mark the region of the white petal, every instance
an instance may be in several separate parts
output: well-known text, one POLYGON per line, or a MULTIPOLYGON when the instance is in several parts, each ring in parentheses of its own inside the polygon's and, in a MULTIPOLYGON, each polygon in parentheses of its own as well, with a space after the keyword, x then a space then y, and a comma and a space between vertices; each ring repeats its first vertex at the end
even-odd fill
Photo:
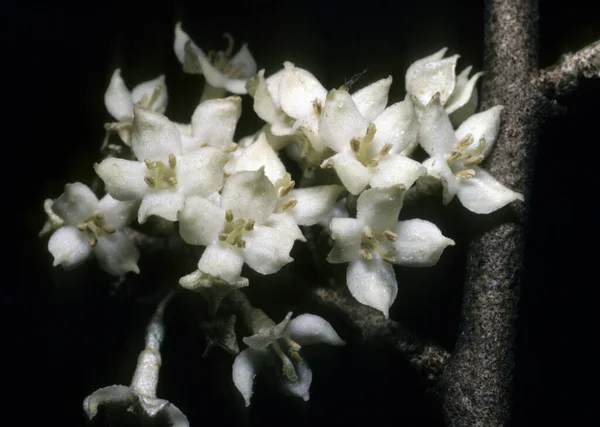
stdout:
MULTIPOLYGON (((254 99, 253 108, 257 115, 266 122, 274 126, 275 131, 279 135, 283 133, 289 134, 293 131, 289 123, 292 119, 284 113, 278 104, 273 95, 270 91, 264 78, 264 70, 260 70, 256 76, 248 81, 247 86, 249 92, 254 99)), ((280 76, 284 75, 281 72, 280 76)), ((276 91, 276 96, 278 96, 276 91)))
POLYGON ((364 191, 359 197, 357 201, 357 219, 358 219, 375 230, 382 230, 390 229, 395 226, 398 220, 398 216, 403 203, 404 189, 398 186, 383 188, 375 188, 364 191))
POLYGON ((80 231, 75 226, 64 226, 55 231, 48 241, 48 251, 53 255, 54 259, 53 266, 62 265, 67 268, 75 266, 84 261, 91 253, 91 247, 89 239, 85 233, 80 231))
POLYGON ((119 385, 113 385, 106 387, 97 390, 93 393, 85 398, 83 405, 84 411, 90 420, 96 416, 99 407, 108 404, 117 403, 117 402, 124 406, 134 405, 140 398, 135 394, 134 394, 130 387, 119 385))
POLYGON ((144 179, 147 169, 145 165, 141 162, 115 158, 107 158, 99 164, 93 165, 96 172, 104 182, 106 186, 106 191, 113 197, 118 200, 139 200, 150 190, 144 179))
POLYGON ((143 161, 148 158, 152 161, 162 161, 166 163, 170 154, 180 155, 182 151, 180 136, 176 126, 163 115, 146 109, 135 107, 132 127, 131 144, 132 149, 138 160, 143 161))
MULTIPOLYGON (((232 96, 222 99, 213 99, 200 103, 194 112, 192 118, 192 134, 197 144, 207 143, 211 146, 221 148, 232 142, 236 127, 241 114, 241 98, 238 96, 232 96)), ((188 152, 198 148, 199 146, 193 147, 185 147, 188 152)))
POLYGON ((389 143, 393 146, 390 153, 398 153, 417 140, 417 136, 419 125, 418 119, 413 105, 411 101, 407 100, 393 104, 385 109, 374 121, 376 128, 376 132, 371 144, 373 153, 373 157, 378 154, 384 144, 389 143))
POLYGON ((226 91, 234 94, 241 95, 247 94, 246 86, 247 80, 246 78, 227 78, 224 83, 224 87, 226 91))
POLYGON ((243 44, 239 51, 232 57, 230 58, 229 62, 232 67, 236 68, 239 66, 243 67, 243 77, 248 78, 256 74, 257 70, 256 62, 248 48, 247 44, 243 44))
POLYGON ((486 145, 482 153, 486 158, 489 155, 496 141, 500 125, 500 116, 503 106, 498 105, 487 110, 473 115, 464 121, 456 131, 455 136, 456 141, 460 141, 465 135, 470 134, 473 136, 474 140, 470 147, 474 149, 482 138, 486 140, 486 145))
MULTIPOLYGON (((183 64, 185 59, 185 46, 187 42, 191 40, 188 34, 184 32, 181 28, 181 22, 178 22, 175 27, 174 50, 177 57, 181 64, 183 64)), ((200 48, 191 42, 194 49, 199 51, 203 53, 200 48)))
POLYGON ((97 210, 98 200, 89 187, 79 182, 69 184, 65 184, 64 191, 53 203, 52 207, 53 212, 66 222, 67 225, 77 225, 83 221, 87 220, 97 210))
POLYGON ((394 271, 392 265, 376 256, 368 261, 364 259, 359 259, 350 263, 347 272, 347 284, 348 288, 355 299, 362 304, 372 307, 382 312, 386 318, 389 316, 389 309, 396 298, 398 289, 394 271))
POLYGON ((389 91, 393 80, 391 75, 386 78, 378 81, 367 86, 352 94, 352 98, 360 113, 366 121, 370 122, 382 112, 383 112, 387 104, 389 91))
POLYGON ((246 244, 244 251, 245 262, 254 270, 264 275, 276 273, 285 265, 294 260, 289 255, 294 243, 294 238, 284 232, 269 227, 257 225, 253 230, 245 234, 244 237, 246 244))
POLYGON ((481 214, 491 213, 516 200, 524 200, 523 195, 513 191, 504 186, 484 170, 478 167, 472 167, 476 172, 474 177, 466 180, 460 180, 457 195, 462 204, 468 209, 473 212, 481 214))
POLYGON ((352 218, 333 218, 330 224, 331 236, 334 241, 334 245, 327 257, 327 261, 331 263, 338 263, 351 262, 361 257, 361 240, 366 225, 362 221, 352 218))
POLYGON ((137 205, 137 202, 133 201, 119 201, 113 198, 110 194, 106 194, 98 203, 97 208, 98 211, 104 213, 104 220, 106 224, 118 230, 129 224, 135 217, 137 205))
POLYGON ((290 198, 296 199, 297 203, 290 211, 293 216, 299 225, 309 226, 317 223, 322 218, 328 214, 336 203, 337 199, 344 189, 344 187, 337 185, 324 185, 308 188, 295 189, 290 192, 290 198))
POLYGON ((265 133, 261 132, 257 140, 253 143, 241 154, 236 163, 234 172, 245 171, 255 171, 263 167, 265 174, 273 184, 285 175, 286 169, 284 165, 281 161, 278 155, 267 141, 265 133))
POLYGON ((468 77, 471 67, 468 67, 456 77, 456 85, 454 91, 444 106, 449 115, 450 114, 458 110, 468 104, 475 94, 477 97, 476 83, 483 74, 482 72, 475 73, 470 79, 468 77))
POLYGON ((132 240, 124 233, 119 230, 113 233, 98 237, 96 246, 94 248, 94 252, 102 269, 115 276, 120 276, 130 271, 139 273, 139 269, 137 264, 140 254, 132 240))
POLYGON ((238 172, 226 181, 222 191, 221 202, 221 207, 226 210, 231 209, 235 218, 240 218, 253 219, 259 224, 264 222, 270 214, 274 212, 277 202, 277 197, 274 186, 266 176, 262 168, 257 171, 246 171, 238 172))
POLYGON ((196 195, 206 197, 221 189, 223 183, 224 167, 230 156, 218 149, 211 147, 204 147, 178 158, 176 168, 178 187, 182 189, 185 195, 196 195))
POLYGON ((432 266, 436 264, 445 248, 450 245, 454 245, 454 241, 443 236, 438 228, 432 223, 428 221, 416 219, 397 222, 396 226, 391 229, 398 237, 392 244, 395 250, 395 264, 406 266, 417 266, 419 267, 432 266))
POLYGON ((266 80, 267 88, 272 98, 277 106, 281 107, 279 96, 279 88, 281 81, 284 76, 286 72, 285 67, 270 76, 266 80))
POLYGON ((319 122, 319 133, 324 143, 337 152, 349 151, 350 147, 350 140, 356 137, 364 137, 369 123, 363 118, 349 93, 343 90, 332 90, 327 95, 325 103, 323 107, 319 122))
POLYGON ((426 105, 436 93, 440 94, 442 105, 446 102, 454 90, 456 77, 455 69, 459 54, 452 57, 427 61, 422 60, 414 62, 408 69, 406 75, 406 91, 417 98, 421 104, 426 105))
POLYGON ((342 183, 349 192, 356 195, 362 192, 366 187, 370 180, 370 173, 368 168, 358 161, 354 155, 348 152, 341 152, 327 159, 322 163, 321 167, 333 167, 342 183))
POLYGON ((448 115, 441 105, 439 97, 435 96, 427 106, 421 118, 419 129, 419 142, 425 151, 432 157, 439 156, 449 153, 454 147, 457 141, 448 115))
POLYGON ((184 193, 180 190, 175 190, 166 189, 162 190, 151 190, 144 196, 138 211, 138 222, 141 224, 145 222, 149 216, 154 215, 161 217, 169 221, 176 221, 178 211, 182 209, 184 204, 184 193))
POLYGON ((339 336, 328 321, 319 316, 311 314, 302 314, 291 320, 284 333, 301 346, 320 343, 338 346, 346 344, 339 336))
POLYGON ((104 102, 107 110, 118 122, 127 117, 133 117, 133 103, 131 95, 124 82, 120 74, 120 69, 116 69, 113 73, 111 80, 104 96, 104 102))
POLYGON ((299 363, 295 363, 294 366, 298 379, 295 381, 291 381, 283 374, 279 379, 280 387, 284 393, 302 398, 304 401, 308 401, 310 397, 309 391, 312 380, 312 371, 306 363, 303 362, 299 363))
POLYGON ((198 62, 205 77, 207 83, 216 88, 225 88, 225 83, 229 78, 211 64, 206 56, 198 53, 197 58, 198 62))
POLYGON ((198 266, 199 270, 216 278, 219 278, 229 283, 234 283, 239 280, 244 260, 242 250, 224 242, 216 241, 207 246, 202 256, 199 261, 198 266))
POLYGON ((250 406, 250 400, 253 393, 253 387, 254 379, 266 361, 266 354, 263 353, 250 348, 248 348, 237 355, 233 363, 232 374, 234 384, 245 400, 246 406, 250 406))
POLYGON ((188 197, 185 201, 183 209, 178 213, 179 229, 179 233, 185 242, 194 245, 208 245, 216 239, 219 232, 223 229, 225 221, 225 211, 211 202, 201 197, 188 197))
POLYGON ((166 86, 164 74, 154 79, 142 83, 133 88, 131 93, 131 97, 134 104, 140 102, 144 98, 148 100, 152 99, 156 91, 157 95, 155 100, 149 108, 153 111, 162 112, 166 109, 168 101, 168 94, 166 86))
POLYGON ((369 167, 372 173, 370 182, 370 186, 374 188, 389 187, 396 185, 401 185, 409 189, 419 177, 427 172, 426 168, 418 162, 399 154, 389 154, 379 159, 378 166, 374 167, 369 167))
POLYGON ((306 240, 296 221, 292 215, 288 213, 275 213, 270 215, 264 225, 284 233, 290 237, 295 240, 299 240, 305 242, 306 240))

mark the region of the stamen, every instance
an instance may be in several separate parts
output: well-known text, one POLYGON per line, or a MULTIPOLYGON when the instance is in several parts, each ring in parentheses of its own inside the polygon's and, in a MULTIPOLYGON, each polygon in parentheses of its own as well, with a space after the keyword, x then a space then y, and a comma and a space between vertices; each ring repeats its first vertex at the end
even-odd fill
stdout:
POLYGON ((361 253, 362 257, 369 261, 373 259, 373 255, 365 248, 362 248, 361 253))
POLYGON ((154 179, 152 177, 146 176, 144 178, 145 183, 151 188, 155 188, 156 184, 154 179))
POLYGON ((322 103, 318 99, 314 99, 312 103, 313 109, 314 112, 317 117, 320 117, 322 112, 322 103))
POLYGON ((78 223, 77 227, 80 231, 84 231, 88 229, 87 223, 84 222, 79 224, 78 223))
POLYGON ((89 243, 91 247, 95 247, 97 243, 97 241, 96 236, 95 238, 94 236, 89 239, 89 243))
POLYGON ((376 157, 373 158, 367 161, 365 166, 377 167, 379 162, 378 158, 376 157))
POLYGON ((291 198, 282 205, 282 211, 285 212, 286 212, 294 207, 297 203, 297 199, 293 198, 291 198))
POLYGON ((284 187, 280 189, 279 193, 279 197, 284 197, 286 196, 294 189, 295 185, 295 181, 292 181, 284 187))
POLYGON ((466 148, 472 144, 474 140, 474 138, 472 134, 466 134, 455 146, 455 150, 460 151, 464 150, 466 148))
POLYGON ((392 147, 393 149, 393 144, 389 143, 386 143, 381 149, 379 153, 380 156, 386 156, 390 151, 392 147))
POLYGON ((238 145, 232 142, 222 148, 222 152, 227 153, 231 153, 237 150, 238 146, 238 145))
POLYGON ((170 185, 174 187, 175 186, 177 185, 177 179, 174 177, 169 177, 167 180, 167 181, 170 185))
POLYGON ((232 222, 234 217, 233 213, 231 209, 228 209, 225 213, 225 218, 227 222, 232 222))
POLYGON ((150 169, 152 164, 152 162, 147 158, 145 159, 144 160, 144 164, 146 165, 147 169, 150 169))
POLYGON ((111 234, 117 231, 116 230, 114 227, 106 225, 101 226, 102 230, 108 234, 111 234))
POLYGON ((255 220, 253 219, 249 219, 245 225, 244 228, 246 231, 250 231, 253 230, 255 224, 255 220))
POLYGON ((228 33, 224 33, 223 36, 227 39, 228 43, 228 45, 226 49, 222 54, 228 58, 230 57, 233 51, 234 41, 234 39, 232 35, 228 33))
POLYGON ((351 148, 354 153, 358 153, 360 151, 361 143, 359 139, 360 138, 354 138, 350 140, 350 144, 351 148))
POLYGON ((299 379, 293 365, 285 353, 281 349, 279 344, 276 340, 272 345, 273 349, 279 358, 281 359, 283 371, 284 374, 290 381, 295 382, 299 379))
POLYGON ((388 240, 393 242, 397 240, 398 239, 398 235, 395 233, 389 230, 385 230, 383 233, 384 237, 388 240))
POLYGON ((228 236, 228 234, 224 232, 220 232, 218 235, 218 239, 221 241, 226 241, 228 236))
POLYGON ((169 154, 169 160, 168 158, 169 166, 171 169, 175 169, 176 165, 176 158, 174 154, 169 154))
POLYGON ((461 179, 469 179, 475 176, 476 172, 472 169, 465 169, 456 174, 457 177, 461 179))
POLYGON ((363 232, 364 236, 368 239, 373 239, 374 237, 374 233, 372 229, 369 228, 363 232))
POLYGON ((484 156, 481 154, 471 157, 463 162, 463 165, 466 166, 478 165, 479 164, 484 160, 484 156))

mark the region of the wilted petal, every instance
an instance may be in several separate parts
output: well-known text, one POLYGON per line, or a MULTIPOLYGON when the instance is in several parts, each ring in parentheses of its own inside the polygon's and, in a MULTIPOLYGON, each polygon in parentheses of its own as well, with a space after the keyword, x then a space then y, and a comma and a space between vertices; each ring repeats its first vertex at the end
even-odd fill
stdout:
POLYGON ((62 219, 69 225, 76 225, 88 219, 96 211, 98 203, 98 199, 89 187, 79 182, 69 184, 65 184, 64 192, 52 203, 52 211, 62 219))
POLYGON ((53 266, 62 265, 67 268, 73 267, 82 262, 90 255, 92 249, 88 237, 85 233, 80 231, 75 226, 64 226, 55 231, 48 241, 48 251, 53 255, 54 259, 53 266))
POLYGON ((390 153, 398 153, 417 140, 417 136, 419 125, 418 119, 411 101, 407 100, 393 104, 385 109, 373 122, 377 128, 371 146, 372 156, 376 156, 386 143, 393 144, 390 153))
POLYGON ((321 107, 327 93, 326 89, 319 82, 311 73, 303 69, 299 68, 288 62, 284 63, 285 70, 280 82, 278 95, 281 107, 286 114, 304 124, 316 123, 318 120, 318 114, 314 102, 321 103, 321 107))
POLYGON ((257 70, 256 62, 248 48, 247 44, 243 44, 239 51, 232 57, 230 58, 229 63, 233 68, 241 67, 242 71, 242 77, 248 78, 256 74, 257 70))
POLYGON ((371 122, 382 112, 383 112, 387 104, 389 91, 393 80, 391 75, 386 78, 382 79, 363 88, 352 94, 352 98, 360 113, 366 121, 371 122))
POLYGON ((195 195, 206 197, 221 189, 223 183, 224 167, 230 156, 218 149, 211 147, 204 147, 177 159, 177 175, 178 187, 181 188, 186 196, 195 195))
POLYGON ((426 168, 420 163, 402 155, 398 154, 390 154, 379 159, 378 166, 370 168, 372 172, 370 186, 374 188, 389 187, 396 185, 401 185, 409 189, 419 177, 427 172, 426 168))
POLYGON ((253 393, 253 387, 254 379, 267 360, 267 355, 262 352, 249 348, 239 353, 236 357, 233 363, 232 374, 234 384, 245 400, 246 406, 250 406, 250 400, 253 393))
POLYGON ((395 227, 391 229, 398 237, 392 244, 395 250, 395 264, 406 266, 414 266, 419 267, 432 266, 436 264, 445 248, 450 245, 454 245, 454 241, 443 236, 439 229, 432 223, 428 221, 417 219, 411 219, 413 220, 399 221, 395 227))
POLYGON ((298 378, 296 381, 291 381, 284 375, 279 378, 280 387, 284 393, 302 398, 304 401, 308 401, 310 396, 309 391, 312 380, 312 372, 308 365, 304 362, 299 363, 294 363, 294 368, 298 378))
POLYGON ((118 122, 125 118, 133 116, 133 103, 131 95, 124 82, 120 74, 121 70, 117 68, 113 73, 111 80, 104 96, 104 102, 107 110, 118 122))
POLYGON ((164 74, 154 79, 142 83, 133 88, 131 93, 131 97, 134 104, 143 100, 147 102, 154 97, 156 92, 156 98, 148 109, 162 113, 166 109, 168 101, 168 94, 166 86, 164 74))
POLYGON ((364 191, 359 197, 357 201, 357 219, 376 230, 381 230, 390 229, 395 226, 398 220, 398 216, 403 203, 404 192, 404 188, 400 186, 383 188, 375 188, 364 191))
POLYGON ((370 180, 370 174, 369 169, 356 159, 354 155, 348 152, 341 152, 327 159, 322 163, 321 167, 333 167, 342 183, 349 192, 355 195, 360 194, 366 187, 370 180))
POLYGON ((120 276, 130 271, 139 273, 139 269, 137 263, 140 256, 139 252, 132 240, 124 233, 120 231, 98 237, 96 246, 94 248, 94 252, 102 269, 115 276, 120 276))
POLYGON ((138 396, 130 389, 132 388, 122 385, 113 385, 96 390, 93 394, 86 397, 83 404, 84 411, 90 420, 96 416, 99 407, 108 404, 119 404, 126 408, 134 404, 138 401, 138 396))
POLYGON ((439 96, 435 96, 427 106, 421 118, 419 129, 419 142, 425 151, 432 157, 445 155, 453 149, 457 141, 454 132, 453 128, 447 113, 442 107, 439 96))
POLYGON ((185 242, 194 245, 208 245, 216 239, 219 232, 223 229, 225 221, 225 211, 213 203, 201 197, 189 197, 185 200, 183 209, 178 213, 179 229, 179 233, 185 242))
POLYGON ((365 135, 369 123, 364 119, 348 92, 344 90, 332 90, 327 95, 319 121, 319 133, 324 143, 337 152, 341 152, 349 150, 350 146, 350 142, 353 138, 366 136, 365 135))
POLYGON ((337 185, 325 185, 306 188, 295 189, 290 192, 290 198, 296 199, 298 203, 289 211, 299 225, 307 226, 315 224, 322 218, 328 214, 335 204, 337 199, 344 189, 344 187, 337 185))
POLYGON ((149 216, 154 215, 161 217, 169 221, 177 221, 177 212, 183 208, 184 200, 184 194, 182 190, 153 190, 144 196, 138 211, 138 222, 141 224, 145 222, 149 216))
POLYGON ((507 188, 488 173, 479 167, 472 167, 475 172, 475 176, 469 179, 459 181, 457 196, 461 202, 466 208, 475 213, 484 214, 490 213, 499 209, 513 201, 518 200, 524 201, 523 195, 507 188))
POLYGON ((216 241, 208 245, 199 261, 198 266, 199 270, 216 278, 219 278, 229 283, 234 283, 239 280, 244 260, 242 250, 229 244, 220 241, 216 241))
POLYGON ((221 207, 226 210, 231 209, 235 218, 240 218, 253 219, 259 224, 264 222, 270 214, 274 212, 277 202, 277 197, 274 186, 266 176, 262 168, 257 171, 246 171, 238 172, 226 181, 222 191, 221 202, 221 207))
POLYGON ((276 273, 285 265, 294 260, 289 255, 294 243, 294 238, 285 232, 274 229, 269 227, 257 225, 254 229, 243 236, 246 243, 244 251, 244 258, 246 263, 254 270, 264 275, 276 273))
POLYGON ((200 147, 200 144, 207 143, 211 146, 221 148, 232 142, 236 127, 241 114, 241 98, 238 96, 231 96, 223 99, 213 99, 205 101, 199 104, 195 110, 192 117, 192 132, 193 138, 197 146, 189 147, 185 147, 185 152, 192 151, 200 147))
POLYGON ((141 162, 115 158, 107 158, 100 163, 93 166, 96 172, 104 182, 106 186, 106 191, 113 197, 118 200, 139 200, 148 192, 149 188, 144 179, 147 169, 145 165, 141 162))
POLYGON ((187 418, 176 406, 169 402, 163 407, 163 408, 160 414, 160 418, 166 420, 171 427, 189 427, 189 422, 187 418))
POLYGON ((257 140, 247 147, 237 160, 235 165, 234 172, 245 171, 255 171, 263 167, 265 174, 273 184, 285 175, 286 169, 284 165, 281 161, 278 155, 267 141, 265 133, 261 132, 257 140))
MULTIPOLYGON (((406 91, 416 97, 421 104, 426 105, 436 93, 440 94, 442 105, 446 102, 454 90, 456 78, 455 69, 459 55, 455 55, 451 57, 442 59, 433 59, 428 61, 422 60, 417 61, 408 68, 406 75, 406 91)), ((445 49, 433 55, 439 55, 440 52, 445 53, 445 49)))
POLYGON ((334 241, 334 245, 327 257, 327 261, 331 263, 338 263, 351 262, 361 257, 361 242, 362 236, 365 230, 365 225, 363 222, 353 218, 333 218, 330 224, 331 236, 334 241))
MULTIPOLYGON (((292 312, 288 312, 283 320, 277 324, 268 319, 268 326, 259 327, 259 331, 250 336, 243 338, 242 341, 250 347, 256 350, 264 350, 276 340, 282 337, 285 329, 287 328, 293 313, 292 312)), ((262 310, 254 310, 253 314, 258 312, 258 316, 266 316, 262 310)), ((253 318, 253 323, 256 322, 257 318, 253 318)))
POLYGON ((372 260, 360 259, 349 263, 347 274, 347 284, 348 288, 355 299, 362 304, 372 307, 382 312, 386 318, 389 316, 389 309, 396 298, 398 289, 394 271, 392 265, 376 256, 372 260))
POLYGON ((132 149, 137 158, 142 161, 149 159, 152 161, 161 161, 166 162, 170 154, 178 155, 182 153, 181 141, 177 127, 163 115, 143 108, 135 107, 132 127, 131 144, 132 149))
POLYGON ((118 230, 129 224, 135 216, 137 206, 137 202, 133 201, 119 201, 113 198, 110 194, 106 194, 98 203, 97 208, 98 211, 104 213, 104 222, 109 226, 113 227, 118 230))
POLYGON ((321 343, 338 346, 346 344, 339 336, 328 321, 319 316, 311 314, 302 314, 291 320, 284 333, 295 342, 302 346, 307 345, 321 343))
POLYGON ((459 141, 468 134, 472 134, 474 141, 467 149, 477 147, 481 139, 485 139, 486 143, 482 153, 484 157, 487 157, 491 151, 496 141, 500 125, 500 116, 503 106, 498 105, 487 110, 473 115, 464 121, 456 131, 455 136, 456 141, 459 141))

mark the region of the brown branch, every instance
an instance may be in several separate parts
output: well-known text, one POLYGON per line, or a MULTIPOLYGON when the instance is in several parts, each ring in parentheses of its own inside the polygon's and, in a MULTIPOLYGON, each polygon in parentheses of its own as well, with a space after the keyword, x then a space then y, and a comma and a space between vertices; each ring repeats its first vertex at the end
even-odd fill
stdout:
POLYGON ((345 289, 319 288, 313 292, 313 297, 318 303, 342 313, 350 325, 359 331, 363 340, 368 341, 372 340, 380 342, 397 350, 404 355, 409 363, 419 371, 423 378, 432 383, 437 382, 443 371, 450 354, 444 349, 434 344, 422 340, 415 336, 399 322, 385 318, 380 312, 365 305, 358 303, 345 289))
POLYGON ((588 78, 600 78, 600 40, 593 43, 574 53, 569 53, 562 56, 559 63, 540 71, 538 75, 533 79, 532 83, 544 94, 550 97, 567 94, 576 89, 578 82, 581 77, 588 78))

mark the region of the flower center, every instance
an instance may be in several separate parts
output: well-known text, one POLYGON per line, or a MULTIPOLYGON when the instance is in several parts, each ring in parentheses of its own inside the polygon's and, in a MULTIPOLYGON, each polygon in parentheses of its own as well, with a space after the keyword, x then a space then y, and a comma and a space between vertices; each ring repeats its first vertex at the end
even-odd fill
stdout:
POLYGON ((150 188, 163 189, 173 188, 177 186, 176 169, 176 158, 174 154, 169 154, 168 166, 160 161, 155 161, 153 162, 146 158, 144 162, 148 170, 148 174, 143 179, 150 188))
POLYGON ((233 50, 234 43, 234 39, 228 32, 223 35, 227 40, 228 44, 226 49, 223 51, 208 51, 208 61, 220 72, 230 77, 243 77, 245 69, 245 64, 232 64, 230 61, 233 50))
POLYGON ((85 232, 89 238, 89 243, 93 248, 97 242, 97 238, 103 235, 107 234, 111 234, 116 231, 114 227, 110 226, 105 223, 105 216, 103 212, 98 212, 76 226, 81 231, 85 232))
POLYGON ((395 263, 395 250, 389 247, 390 242, 394 242, 398 237, 396 234, 389 230, 386 230, 382 232, 373 230, 367 227, 361 238, 361 255, 367 260, 373 259, 373 254, 374 252, 378 254, 380 258, 391 263, 395 263))
POLYGON ((301 346, 289 338, 281 338, 276 340, 268 347, 270 351, 271 359, 273 363, 290 381, 295 382, 298 380, 298 376, 291 359, 299 363, 303 361, 299 353, 301 346))
POLYGON ((370 123, 363 137, 352 138, 350 142, 351 151, 359 162, 365 166, 371 166, 375 167, 378 165, 380 157, 386 156, 390 151, 392 147, 392 144, 386 143, 381 149, 377 155, 373 157, 370 156, 370 147, 376 131, 376 127, 374 123, 370 123))
POLYGON ((484 158, 483 151, 487 144, 485 138, 481 138, 475 147, 471 147, 474 141, 474 138, 472 134, 467 134, 456 144, 454 148, 447 157, 447 164, 459 179, 469 179, 475 176, 475 170, 468 167, 480 164, 484 158))
POLYGON ((246 244, 245 240, 243 238, 246 232, 253 230, 255 223, 254 219, 245 220, 241 218, 234 220, 234 216, 232 210, 227 210, 225 214, 225 225, 222 231, 218 235, 219 240, 240 248, 244 248, 246 244))

